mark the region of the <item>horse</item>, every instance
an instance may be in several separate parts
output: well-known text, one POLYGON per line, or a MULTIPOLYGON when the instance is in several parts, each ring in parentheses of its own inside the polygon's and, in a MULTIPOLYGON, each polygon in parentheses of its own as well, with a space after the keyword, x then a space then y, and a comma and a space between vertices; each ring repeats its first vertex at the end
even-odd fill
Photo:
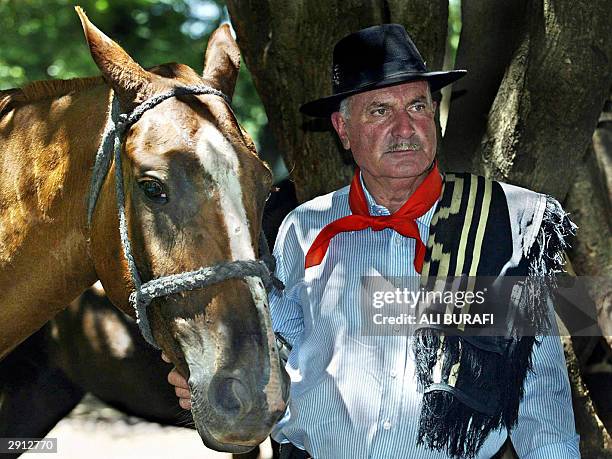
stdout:
POLYGON ((103 76, 63 81, 36 82, 0 95, 0 359, 47 322, 96 280, 100 280, 111 303, 137 321, 148 342, 161 348, 191 384, 193 421, 200 436, 209 449, 244 454, 263 441, 285 410, 288 393, 288 377, 279 360, 267 307, 266 278, 270 273, 255 259, 263 244, 258 240, 263 208, 272 183, 271 171, 258 157, 251 139, 238 123, 229 104, 238 73, 240 53, 227 25, 221 26, 209 39, 202 76, 183 64, 166 64, 144 70, 129 54, 91 23, 83 11, 76 7, 91 54, 103 76), (220 266, 243 267, 243 271, 203 284, 202 276, 220 266), (112 150, 106 161, 103 154, 109 137, 112 150))
MULTIPOLYGON (((191 413, 180 408, 172 387, 165 379, 172 366, 160 360, 159 352, 147 344, 134 320, 114 307, 98 281, 82 294, 38 331, 23 342, 0 363, 0 437, 42 438, 79 403, 87 392, 126 414, 161 424, 193 428, 191 413)), ((269 245, 273 245, 281 222, 290 210, 296 207, 297 201, 293 184, 288 180, 284 180, 275 186, 265 205, 262 226, 269 245)), ((237 459, 258 458, 256 449, 248 453, 233 456, 237 459)), ((278 446, 273 442, 274 457, 278 459, 278 446)))

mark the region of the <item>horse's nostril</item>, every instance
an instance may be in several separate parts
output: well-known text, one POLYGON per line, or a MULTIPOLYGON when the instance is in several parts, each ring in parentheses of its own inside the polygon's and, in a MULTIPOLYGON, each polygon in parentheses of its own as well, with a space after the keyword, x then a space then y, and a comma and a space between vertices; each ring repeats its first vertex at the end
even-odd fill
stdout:
POLYGON ((211 388, 211 392, 210 403, 220 411, 227 415, 237 416, 249 412, 252 406, 251 398, 248 390, 242 382, 235 378, 231 377, 227 378, 220 378, 215 381, 211 388))

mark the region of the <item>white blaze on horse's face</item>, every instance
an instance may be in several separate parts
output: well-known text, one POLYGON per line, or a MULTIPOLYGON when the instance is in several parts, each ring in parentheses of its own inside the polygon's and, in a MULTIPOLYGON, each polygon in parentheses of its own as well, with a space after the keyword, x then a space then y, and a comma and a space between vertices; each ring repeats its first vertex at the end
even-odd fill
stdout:
POLYGON ((208 173, 219 195, 220 207, 228 234, 232 258, 236 260, 255 259, 254 247, 249 229, 249 225, 243 200, 243 192, 239 177, 240 169, 237 153, 232 145, 214 125, 209 124, 200 129, 196 150, 196 153, 204 170, 208 173))
MULTIPOLYGON (((214 183, 219 195, 220 205, 228 235, 231 252, 231 259, 236 260, 248 260, 257 258, 253 249, 254 245, 244 204, 244 193, 240 178, 240 167, 237 152, 233 146, 213 124, 202 128, 197 145, 197 153, 203 168, 207 171, 214 183)), ((246 280, 261 321, 268 337, 273 336, 272 325, 267 312, 268 302, 266 291, 260 279, 249 276, 246 280)), ((277 405, 283 397, 274 392, 280 390, 280 381, 271 381, 265 390, 269 405, 273 410, 282 409, 277 405)), ((275 342, 269 341, 268 347, 271 351, 275 349, 275 342)), ((269 358, 274 359, 275 355, 271 354, 269 358)))

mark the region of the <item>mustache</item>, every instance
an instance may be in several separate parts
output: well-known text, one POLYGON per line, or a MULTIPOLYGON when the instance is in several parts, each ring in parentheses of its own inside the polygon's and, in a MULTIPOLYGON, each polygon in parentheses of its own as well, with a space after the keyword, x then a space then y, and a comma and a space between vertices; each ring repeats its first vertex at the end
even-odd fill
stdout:
POLYGON ((416 138, 413 138, 409 140, 404 140, 390 144, 385 149, 385 153, 390 153, 400 151, 418 151, 423 148, 420 139, 416 138))

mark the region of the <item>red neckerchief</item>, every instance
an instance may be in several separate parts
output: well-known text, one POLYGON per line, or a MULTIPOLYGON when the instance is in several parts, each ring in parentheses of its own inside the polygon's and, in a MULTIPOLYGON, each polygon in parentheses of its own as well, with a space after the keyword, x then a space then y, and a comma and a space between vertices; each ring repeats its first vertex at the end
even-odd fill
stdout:
POLYGON ((387 216, 370 216, 367 200, 361 184, 359 167, 357 168, 350 187, 349 198, 349 203, 352 214, 341 218, 330 223, 323 228, 314 241, 307 253, 305 259, 305 269, 320 264, 325 256, 331 239, 339 233, 349 231, 359 231, 369 228, 376 232, 390 227, 403 236, 414 238, 416 242, 416 253, 414 261, 414 265, 417 272, 421 273, 426 249, 422 240, 415 220, 426 213, 435 203, 439 198, 442 188, 442 180, 439 173, 436 160, 433 167, 427 176, 402 207, 392 214, 387 216))

